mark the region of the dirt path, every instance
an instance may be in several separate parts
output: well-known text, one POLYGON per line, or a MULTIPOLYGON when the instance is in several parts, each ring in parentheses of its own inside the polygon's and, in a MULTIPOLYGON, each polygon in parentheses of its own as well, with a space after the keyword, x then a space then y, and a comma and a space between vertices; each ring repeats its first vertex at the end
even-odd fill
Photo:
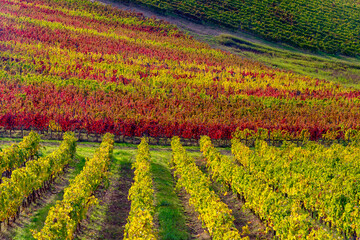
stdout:
POLYGON ((187 226, 192 239, 205 240, 211 239, 210 235, 206 232, 204 228, 202 228, 202 224, 201 220, 199 220, 198 216, 200 215, 195 211, 194 207, 189 204, 189 201, 190 195, 186 193, 185 189, 182 189, 178 191, 178 196, 181 202, 182 206, 184 206, 184 212, 187 217, 186 220, 186 224, 187 226))
POLYGON ((239 200, 232 192, 228 190, 223 188, 220 183, 213 183, 214 190, 223 202, 228 205, 229 209, 232 209, 232 214, 235 219, 234 224, 240 233, 242 232, 242 227, 248 226, 249 232, 251 233, 245 236, 249 236, 250 240, 267 239, 273 239, 273 237, 270 233, 266 233, 266 229, 265 225, 261 222, 259 218, 252 213, 249 209, 243 209, 244 203, 239 200))
POLYGON ((131 203, 128 199, 128 193, 130 188, 132 184, 134 175, 131 169, 131 164, 124 166, 120 166, 120 177, 114 182, 105 196, 104 201, 110 203, 107 214, 107 217, 105 223, 105 228, 101 230, 103 238, 98 239, 106 239, 110 240, 114 239, 123 239, 124 227, 126 224, 128 215, 130 211, 131 203))
POLYGON ((123 238, 124 230, 130 210, 131 202, 127 199, 129 190, 132 184, 134 175, 131 169, 131 162, 122 163, 116 162, 112 166, 111 175, 109 180, 110 184, 107 189, 104 184, 99 188, 95 194, 95 196, 98 200, 99 204, 93 207, 88 213, 86 220, 82 221, 81 226, 81 233, 75 239, 86 239, 100 240, 105 239, 110 240, 121 239, 123 238))
POLYGON ((118 1, 110 0, 91 0, 107 4, 108 4, 123 10, 138 12, 142 13, 145 17, 155 17, 159 19, 164 20, 179 27, 182 31, 189 32, 196 37, 205 38, 209 36, 217 36, 221 34, 230 34, 236 36, 254 43, 260 43, 264 44, 265 42, 260 39, 243 32, 237 31, 231 31, 220 26, 205 24, 198 23, 177 15, 171 16, 163 14, 153 11, 149 8, 137 4, 131 3, 122 3, 118 1))

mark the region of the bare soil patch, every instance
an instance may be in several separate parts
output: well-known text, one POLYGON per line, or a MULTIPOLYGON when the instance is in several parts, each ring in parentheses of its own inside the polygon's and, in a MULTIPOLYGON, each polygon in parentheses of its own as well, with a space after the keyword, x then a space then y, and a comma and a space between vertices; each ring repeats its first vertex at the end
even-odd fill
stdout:
POLYGON ((182 189, 178 191, 178 196, 181 202, 184 207, 184 212, 187 218, 186 220, 186 224, 188 228, 191 235, 191 239, 195 239, 204 240, 211 239, 210 235, 208 233, 205 229, 202 228, 202 224, 201 220, 198 219, 199 215, 195 210, 193 206, 189 205, 189 201, 190 195, 186 193, 185 189, 182 189))
POLYGON ((105 196, 104 201, 110 203, 107 214, 107 218, 105 222, 105 227, 102 232, 103 232, 104 239, 123 239, 124 230, 130 210, 131 203, 128 199, 128 193, 133 181, 134 174, 131 168, 121 168, 120 174, 120 178, 115 182, 112 190, 108 191, 105 196))
POLYGON ((250 234, 247 234, 251 240, 266 239, 273 239, 273 237, 270 233, 266 233, 266 228, 259 218, 255 215, 248 209, 243 208, 244 204, 242 201, 237 198, 236 194, 232 193, 231 190, 226 189, 219 183, 214 182, 213 186, 215 191, 224 203, 226 203, 231 210, 233 215, 235 219, 234 224, 240 233, 242 232, 242 227, 248 226, 250 234))
POLYGON ((96 1, 104 4, 111 5, 120 9, 124 10, 137 12, 142 13, 146 17, 155 17, 162 20, 166 21, 177 26, 182 30, 189 32, 193 35, 202 37, 213 36, 217 36, 223 34, 231 34, 242 38, 249 41, 254 42, 261 43, 262 41, 253 36, 249 34, 238 31, 232 31, 226 28, 212 24, 192 20, 179 15, 161 13, 160 11, 154 11, 147 7, 142 5, 136 4, 131 2, 125 3, 113 0, 91 0, 96 1))
POLYGON ((131 203, 127 198, 129 190, 132 184, 134 175, 133 171, 131 168, 131 163, 127 163, 123 164, 119 164, 115 172, 110 177, 109 181, 110 185, 107 189, 104 185, 99 188, 94 196, 98 199, 99 205, 92 208, 87 215, 87 219, 82 222, 81 234, 78 235, 77 239, 105 239, 109 240, 116 239, 122 239, 124 234, 124 228, 127 222, 127 218, 130 211, 131 203))

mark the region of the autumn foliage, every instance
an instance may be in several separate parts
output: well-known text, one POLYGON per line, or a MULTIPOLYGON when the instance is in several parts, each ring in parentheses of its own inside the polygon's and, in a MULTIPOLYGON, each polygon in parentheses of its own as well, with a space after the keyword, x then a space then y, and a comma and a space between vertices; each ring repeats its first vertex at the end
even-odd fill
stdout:
POLYGON ((120 10, 86 1, 25 0, 0 0, 0 127, 13 130, 20 129, 55 130, 68 131, 81 130, 85 132, 102 134, 108 132, 116 135, 131 136, 171 137, 176 136, 199 139, 201 135, 207 135, 213 139, 230 139, 235 129, 247 129, 257 132, 259 128, 286 134, 292 138, 298 138, 304 129, 308 130, 311 139, 317 140, 330 131, 338 132, 337 138, 343 138, 347 129, 358 129, 360 116, 360 91, 328 82, 270 68, 211 48, 207 45, 199 42, 181 32, 175 27, 159 20, 148 19, 140 14, 120 10))

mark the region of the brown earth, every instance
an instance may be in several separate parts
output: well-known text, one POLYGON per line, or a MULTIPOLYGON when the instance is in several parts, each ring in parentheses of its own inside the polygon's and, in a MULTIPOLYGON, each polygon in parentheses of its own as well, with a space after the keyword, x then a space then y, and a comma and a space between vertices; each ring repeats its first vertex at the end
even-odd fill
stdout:
POLYGON ((87 219, 82 222, 81 234, 76 237, 79 239, 96 239, 100 240, 105 239, 109 240, 116 239, 123 239, 124 235, 124 228, 127 222, 127 219, 130 211, 131 203, 128 199, 128 193, 133 181, 134 174, 131 168, 131 163, 127 164, 121 165, 120 164, 109 180, 110 184, 108 188, 103 186, 98 189, 95 195, 99 202, 99 206, 96 206, 88 212, 87 219))
MULTIPOLYGON (((146 7, 141 5, 129 2, 130 3, 126 3, 114 0, 91 0, 105 4, 110 5, 123 10, 138 12, 142 14, 147 17, 155 17, 162 20, 166 21, 176 26, 180 29, 186 32, 189 32, 196 37, 202 38, 206 38, 210 36, 217 36, 223 34, 230 34, 236 36, 254 43, 264 43, 259 39, 244 32, 236 31, 231 31, 227 29, 220 26, 208 24, 204 24, 199 22, 185 18, 179 15, 171 15, 161 14, 160 11, 153 11, 146 7)), ((215 45, 211 47, 220 47, 215 45)))
POLYGON ((190 195, 186 193, 185 189, 182 189, 178 191, 178 196, 182 205, 183 207, 184 205, 184 213, 186 217, 186 224, 187 226, 192 239, 206 240, 211 239, 210 234, 203 229, 205 228, 202 228, 202 223, 200 219, 199 221, 199 214, 195 211, 194 207, 189 204, 190 195))
POLYGON ((232 214, 235 219, 234 224, 240 233, 242 232, 242 227, 248 226, 250 234, 246 234, 245 236, 249 236, 250 240, 267 239, 273 239, 272 233, 266 233, 266 227, 257 216, 252 213, 249 209, 244 209, 244 203, 237 198, 236 195, 227 189, 225 189, 222 185, 218 183, 214 183, 213 186, 215 191, 224 203, 228 205, 228 207, 232 210, 232 214))

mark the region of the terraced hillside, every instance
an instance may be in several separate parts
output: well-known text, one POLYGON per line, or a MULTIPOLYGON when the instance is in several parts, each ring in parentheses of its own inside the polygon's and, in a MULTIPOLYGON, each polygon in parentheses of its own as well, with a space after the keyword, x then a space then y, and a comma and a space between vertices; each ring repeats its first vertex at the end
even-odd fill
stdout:
POLYGON ((229 139, 236 128, 249 129, 255 134, 260 128, 270 130, 269 137, 285 139, 300 139, 308 133, 313 140, 331 137, 335 139, 346 139, 346 131, 358 128, 360 91, 325 81, 274 69, 249 61, 222 51, 212 49, 207 45, 197 41, 181 32, 174 26, 155 19, 148 19, 139 14, 122 11, 88 1, 23 0, 1 0, 0 15, 0 105, 0 126, 8 132, 35 129, 48 133, 72 130, 80 134, 101 134, 110 132, 118 136, 150 136, 156 138, 178 136, 195 140, 202 135, 208 135, 213 139, 229 139))
POLYGON ((147 5, 159 10, 182 15, 197 20, 211 22, 236 29, 244 30, 275 42, 279 41, 305 49, 316 51, 320 51, 337 54, 353 55, 360 55, 360 6, 358 1, 338 0, 337 1, 305 0, 275 0, 256 1, 246 0, 234 0, 230 1, 212 0, 208 1, 200 0, 130 0, 131 1, 147 5))

